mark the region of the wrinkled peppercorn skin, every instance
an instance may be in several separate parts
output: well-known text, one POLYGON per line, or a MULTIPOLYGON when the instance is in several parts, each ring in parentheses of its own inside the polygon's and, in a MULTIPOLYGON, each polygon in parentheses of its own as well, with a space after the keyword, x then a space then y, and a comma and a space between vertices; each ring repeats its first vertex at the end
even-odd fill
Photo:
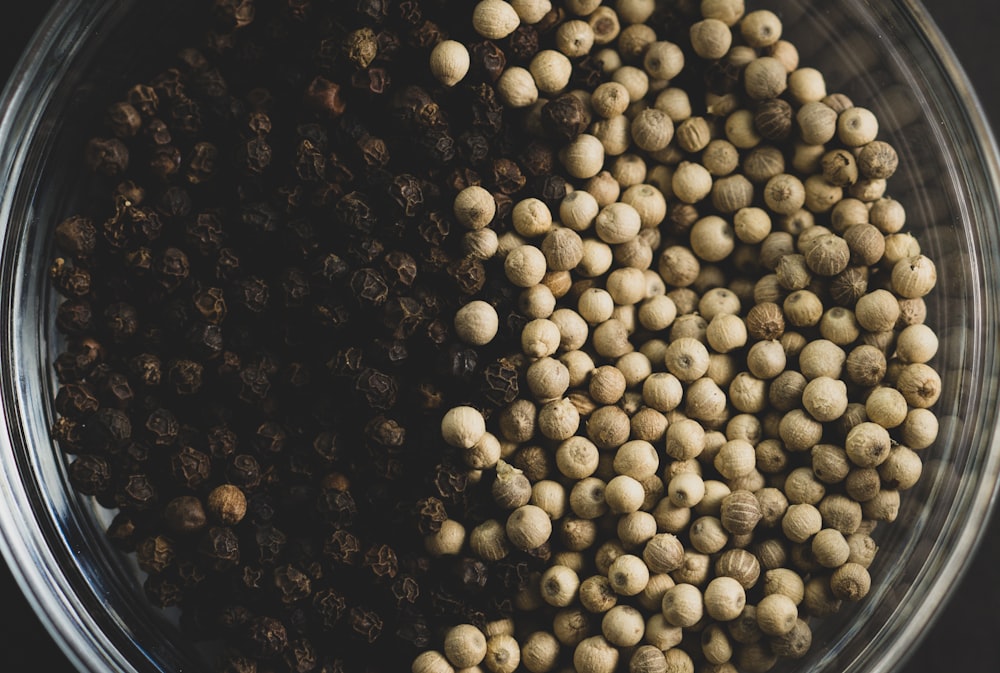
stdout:
MULTIPOLYGON (((424 538, 474 505, 477 497, 459 457, 430 439, 440 415, 463 390, 492 379, 498 403, 517 389, 507 369, 485 375, 492 359, 459 346, 450 322, 460 303, 489 291, 490 264, 463 254, 451 204, 457 190, 472 184, 486 185, 498 198, 498 227, 520 197, 561 198, 566 186, 554 178, 556 147, 511 129, 493 84, 506 63, 526 63, 541 47, 542 33, 526 26, 505 42, 479 41, 473 71, 463 86, 445 92, 419 71, 429 49, 444 37, 467 34, 458 14, 440 2, 222 0, 201 4, 177 38, 187 36, 165 65, 146 72, 98 111, 99 126, 80 154, 80 167, 105 195, 91 212, 69 215, 56 225, 50 281, 63 298, 55 322, 70 343, 52 362, 59 382, 52 435, 68 458, 74 488, 119 511, 106 533, 117 548, 137 554, 150 574, 142 589, 153 605, 180 608, 183 631, 193 638, 222 638, 227 652, 218 670, 403 670, 417 648, 429 645, 436 620, 496 618, 510 612, 489 563, 437 571, 427 560, 424 538), (203 508, 208 491, 225 482, 246 495, 246 515, 227 526, 203 508), (453 599, 464 591, 479 595, 475 608, 453 599), (427 381, 427 363, 441 364, 442 378, 427 381)), ((516 295, 502 298, 513 313, 516 295)))

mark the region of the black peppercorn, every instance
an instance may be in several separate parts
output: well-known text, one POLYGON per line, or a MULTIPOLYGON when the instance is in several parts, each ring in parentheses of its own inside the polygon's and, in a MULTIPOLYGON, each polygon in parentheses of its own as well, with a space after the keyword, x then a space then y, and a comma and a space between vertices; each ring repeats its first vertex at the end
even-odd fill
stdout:
POLYGON ((288 645, 288 638, 286 630, 281 621, 273 617, 260 616, 252 619, 247 625, 246 638, 251 651, 254 655, 263 659, 272 659, 282 654, 288 645))
POLYGON ((85 161, 88 168, 92 171, 109 177, 122 174, 128 168, 129 158, 129 149, 119 138, 92 138, 87 144, 85 151, 85 161))
POLYGON ((547 102, 542 108, 541 122, 546 131, 562 142, 569 142, 587 130, 591 120, 589 115, 581 99, 576 94, 569 93, 558 96, 547 102))
POLYGON ((108 460, 101 456, 93 454, 81 454, 70 464, 69 477, 74 487, 81 493, 85 495, 100 495, 108 492, 112 483, 112 475, 111 466, 108 460))
POLYGON ((199 545, 199 551, 214 571, 221 572, 235 567, 240 562, 240 546, 238 537, 231 528, 212 526, 203 532, 199 545))

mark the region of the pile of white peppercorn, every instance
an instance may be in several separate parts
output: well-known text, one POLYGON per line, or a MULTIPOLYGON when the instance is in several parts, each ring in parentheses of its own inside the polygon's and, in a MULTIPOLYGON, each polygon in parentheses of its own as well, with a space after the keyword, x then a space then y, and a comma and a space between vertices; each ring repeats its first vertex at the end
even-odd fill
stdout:
MULTIPOLYGON (((498 77, 497 90, 507 108, 523 108, 523 123, 539 134, 565 138, 559 159, 572 190, 555 211, 539 199, 522 199, 502 216, 490 191, 470 185, 454 201, 454 218, 466 228, 465 249, 485 259, 501 259, 508 282, 521 289, 521 352, 508 354, 522 380, 520 398, 490 416, 471 405, 452 408, 442 418, 442 440, 463 450, 472 479, 487 486, 506 516, 467 528, 451 519, 426 544, 435 556, 469 552, 487 561, 549 545, 548 565, 514 601, 517 617, 481 627, 461 623, 413 662, 413 673, 575 671, 579 673, 760 673, 810 650, 812 621, 866 597, 877 544, 870 533, 899 514, 900 495, 921 477, 921 451, 935 442, 941 379, 931 364, 938 348, 923 298, 935 288, 936 268, 907 229, 905 208, 886 191, 899 160, 872 112, 827 89, 822 73, 802 64, 772 11, 746 8, 743 0, 608 0, 480 0, 469 18, 482 38, 501 41, 524 24, 558 21, 552 48, 541 49, 526 67, 510 66, 498 77), (594 86, 575 84, 574 72, 586 58, 600 65, 602 80, 594 86), (516 466, 526 451, 543 459, 529 470, 516 466)), ((456 335, 474 347, 492 343, 501 320, 486 296, 467 303, 455 316, 456 335)), ((471 63, 465 44, 443 40, 433 52, 430 68, 445 87, 461 82, 471 63)))

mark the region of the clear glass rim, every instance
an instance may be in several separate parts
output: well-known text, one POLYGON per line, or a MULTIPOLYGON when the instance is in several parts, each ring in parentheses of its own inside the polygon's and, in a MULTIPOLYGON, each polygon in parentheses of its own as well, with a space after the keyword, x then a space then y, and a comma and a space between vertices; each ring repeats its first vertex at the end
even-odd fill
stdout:
MULTIPOLYGON (((13 365, 0 372, 0 390, 4 398, 0 413, 0 465, 5 475, 0 482, 0 548, 14 577, 38 617, 68 659, 80 672, 135 671, 135 667, 105 634, 78 597, 73 583, 58 572, 61 567, 37 523, 24 482, 32 476, 19 473, 25 466, 15 460, 13 445, 18 439, 16 406, 9 406, 15 386, 13 365)), ((73 0, 57 0, 24 52, 0 100, 0 178, 6 184, 18 184, 26 139, 14 131, 29 128, 37 110, 24 107, 25 100, 37 96, 37 87, 56 81, 79 48, 80 41, 115 7, 131 2, 90 3, 73 0)), ((983 185, 992 188, 976 196, 989 201, 984 208, 994 216, 1000 214, 1000 166, 996 140, 967 75, 924 7, 916 0, 893 0, 892 6, 908 20, 937 67, 940 79, 948 83, 948 90, 939 92, 938 99, 957 103, 950 108, 963 111, 961 119, 952 119, 945 137, 968 134, 978 154, 970 160, 983 185)), ((1000 436, 996 427, 983 448, 987 453, 973 493, 961 500, 968 506, 952 515, 964 525, 952 527, 946 548, 940 548, 914 584, 923 601, 933 606, 944 602, 968 567, 994 509, 1000 482, 1000 436), (933 582, 925 576, 934 573, 933 582)), ((939 616, 940 610, 926 610, 918 619, 898 620, 882 629, 847 672, 888 673, 899 669, 913 652, 913 646, 939 616)), ((982 278, 1000 288, 1000 271, 989 253, 998 243, 997 233, 976 231, 982 278)), ((12 194, 0 195, 0 241, 6 250, 12 194)), ((981 302, 983 325, 997 326, 997 306, 981 302)), ((0 313, 12 316, 15 294, 4 289, 0 313)), ((996 352, 983 350, 984 367, 993 373, 998 369, 996 352)), ((4 282, 16 278, 17 269, 6 268, 11 259, 4 254, 0 275, 4 282)), ((5 346, 11 345, 14 335, 6 323, 0 336, 5 346)), ((985 391, 983 398, 996 401, 997 390, 985 391)))
MULTIPOLYGON (((940 606, 947 601, 968 569, 985 536, 988 525, 995 513, 1000 492, 1000 431, 996 427, 981 447, 986 456, 974 494, 962 500, 968 507, 950 514, 949 521, 963 523, 952 527, 947 547, 937 547, 937 557, 929 560, 914 588, 922 592, 921 602, 936 608, 919 612, 919 619, 900 620, 879 632, 876 647, 869 647, 849 670, 858 672, 889 673, 899 670, 915 653, 915 646, 941 615, 940 606), (925 578, 929 573, 936 577, 933 582, 925 578)), ((908 20, 934 62, 943 81, 947 83, 947 90, 939 92, 936 100, 953 103, 948 109, 961 112, 961 118, 944 125, 942 133, 952 141, 966 132, 977 151, 972 168, 979 171, 983 192, 976 195, 989 202, 983 209, 996 217, 1000 212, 1000 156, 995 135, 978 96, 965 70, 954 51, 920 0, 893 0, 893 4, 908 20)), ((975 232, 983 285, 997 287, 1000 282, 1000 268, 991 252, 997 249, 998 237, 990 227, 976 227, 975 232)), ((986 301, 982 287, 977 285, 971 289, 979 294, 977 303, 981 328, 986 333, 995 333, 1000 326, 999 307, 986 301)), ((982 351, 984 372, 997 372, 997 353, 995 348, 982 351)), ((983 391, 982 398, 996 403, 998 392, 994 381, 991 390, 983 391)))
MULTIPOLYGON (((15 458, 14 444, 18 435, 16 396, 10 394, 16 382, 5 367, 2 374, 3 405, 0 409, 0 464, 6 477, 0 480, 0 549, 14 579, 43 626, 72 665, 82 673, 134 670, 87 610, 70 579, 58 572, 61 567, 32 511, 24 476, 17 473, 24 468, 15 458)), ((84 41, 122 1, 92 3, 73 0, 56 0, 28 43, 9 79, 0 99, 0 174, 5 185, 17 184, 23 165, 28 136, 17 131, 33 128, 40 107, 24 105, 27 100, 37 99, 39 87, 48 88, 58 81, 81 48, 84 41)), ((13 194, 4 192, 0 201, 0 243, 7 249, 13 194)), ((4 291, 1 314, 13 316, 16 293, 4 291)), ((16 279, 16 270, 6 268, 11 258, 4 252, 0 274, 6 281, 16 279)), ((2 339, 6 347, 13 344, 10 321, 4 321, 2 339)))

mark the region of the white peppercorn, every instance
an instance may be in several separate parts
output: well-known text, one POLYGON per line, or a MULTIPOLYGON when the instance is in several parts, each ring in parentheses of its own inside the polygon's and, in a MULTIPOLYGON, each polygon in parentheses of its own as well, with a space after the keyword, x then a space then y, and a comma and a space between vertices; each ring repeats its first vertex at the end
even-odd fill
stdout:
POLYGON ((629 331, 626 325, 619 319, 612 317, 594 328, 591 341, 595 351, 602 357, 609 358, 617 358, 633 350, 633 346, 629 341, 629 331))
POLYGON ((714 208, 723 214, 732 214, 744 208, 751 206, 754 198, 754 186, 746 177, 740 174, 733 174, 717 179, 713 185, 711 196, 711 201, 714 208))
POLYGON ((822 101, 827 97, 827 90, 824 76, 818 69, 808 67, 796 68, 789 76, 789 92, 794 99, 801 104, 809 102, 822 101))
POLYGON ((459 522, 452 519, 446 519, 437 532, 429 535, 425 538, 425 546, 428 552, 433 556, 456 555, 460 553, 465 542, 466 532, 464 526, 459 522))
POLYGON ((712 318, 706 330, 706 336, 710 347, 718 353, 726 353, 743 347, 747 342, 748 337, 745 322, 739 316, 732 314, 720 314, 712 318))
MULTIPOLYGON (((562 162, 568 173, 573 177, 579 179, 591 178, 600 173, 604 165, 605 151, 604 145, 598 138, 590 134, 584 133, 579 135, 562 149, 560 156, 562 162)), ((504 73, 509 72, 516 68, 510 68, 504 73)))
POLYGON ((804 205, 808 212, 817 214, 829 212, 835 204, 843 198, 843 187, 831 183, 822 174, 812 174, 805 180, 804 185, 806 197, 804 205))
POLYGON ((685 628, 692 627, 700 621, 704 613, 703 597, 699 587, 686 583, 679 583, 664 592, 661 605, 661 610, 667 622, 674 626, 685 628))
POLYGON ((595 232, 602 241, 609 244, 619 244, 624 243, 634 238, 642 228, 641 216, 631 205, 621 202, 616 202, 603 207, 595 218, 594 225, 595 232))
POLYGON ((692 522, 689 532, 689 541, 694 549, 704 554, 714 554, 720 551, 729 542, 729 534, 716 516, 701 516, 692 522))
POLYGON ((796 603, 786 595, 779 593, 772 593, 761 599, 756 606, 756 614, 758 626, 763 633, 770 636, 778 636, 786 634, 794 628, 798 613, 796 603))
POLYGON ((550 319, 539 318, 530 321, 523 329, 521 335, 521 344, 523 352, 530 357, 539 358, 554 354, 559 348, 561 337, 559 327, 550 319))
POLYGON ((735 535, 744 535, 753 531, 761 519, 762 515, 759 501, 753 493, 745 490, 734 490, 722 499, 720 506, 720 523, 726 530, 735 535))
POLYGON ((457 336, 463 341, 470 344, 480 346, 490 343, 497 334, 499 327, 499 317, 494 306, 482 300, 473 300, 460 308, 455 314, 454 325, 457 336))
POLYGON ((739 167, 739 152, 735 145, 728 140, 720 138, 710 140, 702 151, 701 160, 702 164, 712 176, 721 177, 729 175, 739 167))
POLYGON ((828 340, 818 339, 810 342, 803 348, 799 355, 800 372, 809 380, 822 376, 839 379, 847 357, 842 348, 828 340))
POLYGON ((668 673, 694 673, 695 666, 691 656, 681 648, 674 647, 663 652, 668 673))
POLYGON ((490 228, 484 228, 464 233, 462 240, 462 249, 463 253, 474 258, 482 260, 490 259, 498 253, 499 247, 499 240, 495 231, 490 228))
MULTIPOLYGON (((748 109, 737 109, 726 116, 724 127, 725 138, 735 147, 742 150, 749 150, 759 145, 762 139, 754 123, 754 113, 748 109)), ((747 178, 753 179, 748 172, 747 178)))
POLYGON ((780 440, 773 438, 767 438, 758 442, 755 447, 757 469, 767 475, 775 475, 780 474, 787 469, 789 456, 780 440))
POLYGON ((469 406, 457 406, 447 411, 442 418, 441 425, 441 437, 450 445, 462 449, 469 449, 476 445, 486 433, 485 421, 481 412, 473 407, 469 406))
POLYGON ((535 549, 545 543, 551 535, 552 529, 552 523, 546 512, 535 505, 526 504, 515 509, 508 517, 505 528, 507 537, 514 546, 522 550, 528 550, 535 549))
MULTIPOLYGON (((725 392, 715 380, 707 375, 690 384, 686 396, 684 413, 688 416, 702 422, 708 427, 713 429, 723 426, 728 417, 727 412, 728 400, 725 392)), ((711 355, 708 363, 712 364, 713 360, 711 355)))
POLYGON ((609 643, 603 635, 586 637, 577 644, 573 654, 573 670, 582 673, 614 673, 618 667, 619 650, 609 643))
POLYGON ((569 567, 558 565, 553 565, 545 570, 541 577, 539 587, 542 598, 546 604, 557 607, 567 607, 575 600, 581 584, 577 573, 569 567))
POLYGON ((727 440, 718 451, 713 462, 714 466, 725 479, 734 479, 749 474, 755 467, 755 453, 753 445, 743 439, 727 440))
POLYGON ((550 288, 542 283, 522 290, 518 298, 518 307, 522 315, 532 319, 551 317, 557 301, 550 288))
POLYGON ((443 646, 444 653, 451 664, 460 669, 478 666, 486 656, 487 646, 487 639, 480 629, 471 624, 459 624, 449 629, 445 636, 443 646))
POLYGON ((825 376, 820 376, 810 380, 803 391, 802 402, 804 407, 815 420, 822 422, 829 422, 841 417, 846 410, 848 402, 847 387, 843 381, 825 376))
POLYGON ((664 249, 659 259, 658 266, 658 271, 668 285, 681 288, 691 285, 695 280, 700 270, 700 262, 693 252, 687 246, 673 245, 664 249))
POLYGON ((554 635, 546 631, 542 630, 531 633, 523 642, 521 646, 521 665, 530 673, 547 673, 554 669, 560 653, 560 644, 554 635))
POLYGON ((782 24, 777 15, 768 10, 756 10, 745 15, 740 23, 740 31, 747 44, 755 48, 769 47, 779 40, 782 32, 782 24))
POLYGON ((886 428, 874 422, 866 421, 855 426, 848 433, 845 440, 845 449, 849 457, 854 464, 863 468, 877 467, 888 457, 891 446, 891 439, 886 428))
POLYGON ((456 195, 453 205, 453 209, 456 219, 465 227, 472 230, 478 230, 488 226, 495 216, 496 212, 496 202, 492 194, 483 187, 473 185, 465 188, 456 195))
MULTIPOLYGON (((665 657, 662 650, 656 645, 648 644, 637 648, 632 654, 629 663, 629 673, 667 673, 667 666, 665 657)), ((648 623, 644 630, 649 631, 648 623)))
POLYGON ((898 261, 892 268, 892 288, 895 293, 905 298, 914 298, 926 296, 934 287, 937 279, 936 266, 930 258, 922 254, 898 261))
POLYGON ((474 554, 485 560, 499 560, 506 557, 511 552, 505 532, 504 524, 494 519, 490 519, 474 527, 469 534, 469 547, 474 554))
POLYGON ((444 655, 440 651, 434 650, 426 650, 418 655, 411 664, 411 673, 455 673, 455 669, 444 655))
POLYGON ((626 65, 613 72, 610 80, 621 84, 628 91, 630 103, 634 103, 643 99, 647 94, 649 90, 649 75, 643 69, 630 65, 626 65))
POLYGON ((713 182, 712 176, 705 167, 698 163, 683 160, 677 167, 673 176, 671 185, 674 196, 684 202, 693 204, 702 200, 711 193, 713 182))
MULTIPOLYGON (((772 340, 765 340, 754 343, 750 348, 747 354, 747 366, 751 374, 759 379, 767 380, 775 378, 784 371, 787 361, 784 349, 778 341, 772 340)), ((730 396, 732 397, 732 390, 730 396)))
POLYGON ((607 578, 602 575, 594 575, 581 582, 579 589, 579 600, 584 609, 592 613, 600 614, 605 613, 616 605, 618 601, 618 596, 611 587, 607 578))
POLYGON ((525 244, 517 247, 510 251, 504 261, 504 271, 509 281, 516 286, 526 288, 539 284, 542 280, 546 272, 546 258, 540 249, 532 245, 525 244))
POLYGON ((749 63, 744 70, 744 85, 746 93, 751 99, 758 100, 773 99, 778 97, 786 90, 788 83, 788 77, 787 72, 783 64, 775 58, 768 56, 762 56, 749 63))
POLYGON ((527 504, 531 496, 531 483, 522 471, 501 460, 498 464, 496 470, 497 477, 491 488, 491 493, 496 504, 506 510, 512 510, 527 504))
POLYGON ((563 440, 574 435, 578 430, 580 422, 580 413, 568 398, 545 403, 539 410, 537 420, 537 426, 540 433, 547 438, 553 440, 563 440))
POLYGON ((873 561, 877 553, 878 549, 877 543, 868 534, 860 533, 848 534, 846 539, 850 550, 849 563, 855 563, 863 567, 868 568, 873 561))
POLYGON ((679 337, 670 344, 665 355, 665 365, 670 373, 683 383, 690 383, 702 377, 707 371, 709 360, 709 354, 705 345, 694 337, 679 337))
POLYGON ((539 92, 534 78, 529 70, 520 66, 510 66, 501 74, 496 83, 496 91, 502 102, 512 108, 526 108, 535 104, 539 99, 539 92))
POLYGON ((817 508, 813 505, 805 503, 790 504, 781 520, 782 530, 788 539, 794 542, 804 542, 817 532, 822 529, 822 517, 817 508))
POLYGON ((711 618, 721 622, 727 622, 739 617, 746 604, 746 596, 744 588, 737 580, 730 577, 722 576, 715 578, 709 582, 705 589, 703 598, 705 611, 711 618))
POLYGON ((931 411, 925 408, 916 408, 910 410, 899 430, 901 441, 907 446, 915 450, 925 449, 932 445, 938 436, 940 425, 936 415, 931 411))
POLYGON ((573 647, 585 639, 590 628, 590 620, 587 614, 579 608, 573 607, 559 610, 553 618, 552 625, 552 633, 562 646, 573 647))
POLYGON ((860 600, 868 594, 871 584, 871 578, 867 569, 860 564, 849 562, 834 570, 830 578, 830 587, 833 595, 839 599, 855 602, 860 600))
POLYGON ((656 152, 665 148, 670 142, 674 136, 674 127, 673 122, 667 113, 656 108, 646 108, 640 112, 631 120, 630 133, 633 142, 639 149, 649 152, 656 152))
POLYGON ((684 67, 684 54, 679 46, 671 42, 663 40, 648 45, 643 54, 643 66, 646 72, 652 79, 669 81, 681 73, 684 67))
POLYGON ((555 49, 543 49, 536 54, 529 63, 528 69, 533 78, 538 91, 544 94, 555 94, 565 89, 569 82, 572 71, 572 64, 567 55, 555 49))
POLYGON ((605 489, 605 501, 610 511, 615 514, 626 514, 638 511, 645 498, 645 492, 642 486, 641 482, 627 475, 617 475, 608 482, 605 489))
POLYGON ((608 508, 604 498, 606 483, 596 477, 587 477, 579 481, 572 487, 569 497, 570 508, 576 516, 582 519, 595 519, 607 512, 608 508))
POLYGON ((703 261, 712 262, 718 262, 727 258, 733 251, 735 244, 732 226, 723 218, 715 215, 708 215, 695 222, 690 231, 690 243, 692 251, 703 261))
POLYGON ((780 39, 765 49, 764 53, 776 59, 782 63, 789 74, 797 70, 799 66, 800 59, 798 50, 796 46, 788 40, 780 39))
POLYGON ((685 472, 672 476, 667 485, 667 495, 671 503, 678 507, 684 507, 689 508, 697 506, 705 496, 705 484, 701 476, 692 472, 685 472))
POLYGON ((511 635, 495 635, 487 640, 487 650, 483 665, 492 673, 514 673, 520 663, 520 648, 516 640, 511 635))
POLYGON ((625 266, 611 271, 608 275, 605 282, 605 288, 616 305, 632 305, 640 302, 645 298, 646 290, 645 276, 641 269, 625 266))
POLYGON ((701 587, 708 582, 711 566, 711 556, 697 551, 693 549, 685 549, 685 560, 683 565, 672 573, 670 574, 678 584, 685 583, 701 587))
POLYGON ((645 629, 645 621, 641 612, 630 605, 617 605, 606 612, 602 620, 601 629, 604 636, 608 642, 617 647, 633 647, 642 641, 645 629))
POLYGON ((819 503, 818 508, 823 518, 824 527, 836 529, 846 536, 852 535, 859 529, 863 515, 860 503, 844 495, 834 493, 828 495, 819 503))
POLYGON ((903 395, 896 389, 885 386, 879 386, 870 392, 865 402, 865 411, 869 420, 885 428, 894 428, 901 424, 905 418, 908 411, 907 402, 903 395))
POLYGON ((884 197, 887 189, 887 180, 880 178, 863 178, 847 188, 847 193, 852 197, 867 203, 873 203, 884 197))
POLYGON ((720 19, 712 18, 707 18, 690 25, 689 36, 692 48, 699 57, 709 60, 717 60, 723 58, 727 53, 732 45, 733 37, 729 25, 720 19))
POLYGON ((788 173, 782 173, 770 178, 766 183, 763 193, 764 200, 768 208, 777 214, 789 215, 799 210, 805 202, 805 188, 800 179, 788 173))
POLYGON ((469 72, 471 61, 469 52, 463 43, 455 40, 442 40, 431 51, 429 62, 429 67, 432 74, 439 82, 448 87, 452 87, 462 80, 469 72))

